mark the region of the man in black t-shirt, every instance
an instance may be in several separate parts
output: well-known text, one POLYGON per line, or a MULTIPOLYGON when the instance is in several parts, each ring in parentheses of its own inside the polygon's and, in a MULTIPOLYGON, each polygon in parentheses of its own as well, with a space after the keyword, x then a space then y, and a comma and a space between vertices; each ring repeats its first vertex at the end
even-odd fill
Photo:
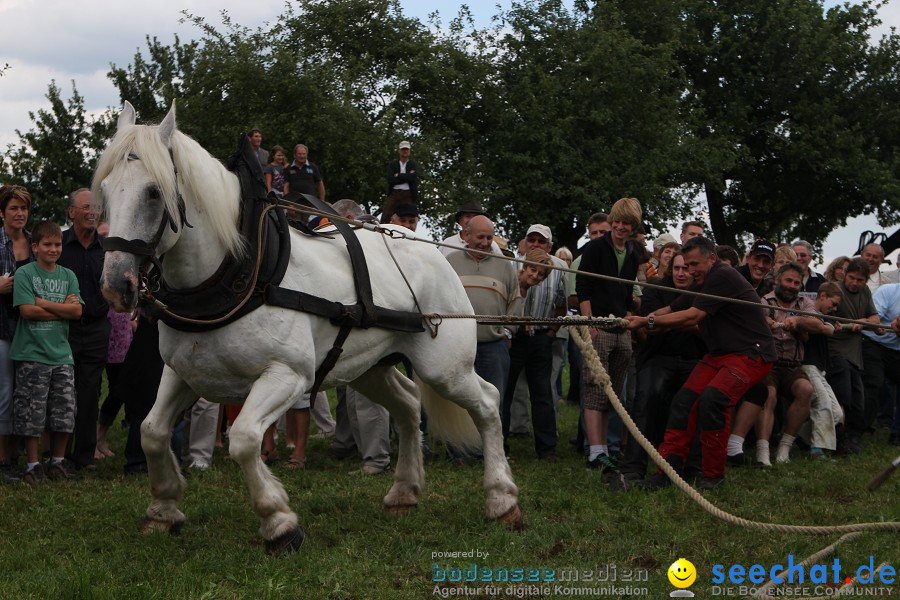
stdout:
POLYGON ((286 196, 290 193, 300 193, 312 195, 323 201, 325 200, 325 189, 321 174, 318 167, 308 160, 308 148, 302 144, 297 144, 294 149, 294 161, 284 170, 284 195, 286 196))
MULTIPOLYGON (((698 425, 701 431, 702 461, 701 489, 713 489, 723 482, 731 409, 748 390, 766 377, 771 370, 776 357, 774 342, 761 307, 737 304, 710 297, 683 295, 668 307, 661 308, 645 317, 625 317, 630 321, 629 329, 681 328, 697 325, 709 351, 693 370, 688 380, 673 398, 668 424, 659 453, 678 471, 682 470, 698 425)), ((738 299, 758 303, 759 299, 751 285, 735 270, 721 263, 717 258, 715 243, 704 237, 695 237, 686 243, 681 254, 695 282, 691 289, 713 296, 738 299)), ((661 473, 646 481, 646 489, 657 489, 671 484, 668 478, 661 473)))

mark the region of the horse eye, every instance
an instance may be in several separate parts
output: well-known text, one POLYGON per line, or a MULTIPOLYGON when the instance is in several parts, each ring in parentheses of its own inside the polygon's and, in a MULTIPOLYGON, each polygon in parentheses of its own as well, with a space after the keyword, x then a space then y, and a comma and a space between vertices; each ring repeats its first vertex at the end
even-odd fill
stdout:
POLYGON ((148 192, 148 196, 150 199, 157 200, 160 198, 160 192, 158 187, 154 186, 149 188, 148 192))

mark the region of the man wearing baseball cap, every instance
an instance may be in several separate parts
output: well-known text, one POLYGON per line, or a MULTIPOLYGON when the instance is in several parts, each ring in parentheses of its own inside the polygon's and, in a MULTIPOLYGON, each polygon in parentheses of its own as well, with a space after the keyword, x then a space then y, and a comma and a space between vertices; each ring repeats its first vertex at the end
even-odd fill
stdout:
POLYGON ((756 290, 760 298, 761 298, 771 291, 771 285, 766 278, 773 266, 775 251, 775 245, 767 239, 757 239, 752 245, 745 264, 737 269, 756 290))
POLYGON ((405 203, 416 205, 418 201, 418 189, 419 167, 416 161, 410 159, 411 145, 409 141, 404 140, 399 143, 398 148, 399 158, 389 162, 386 169, 386 177, 388 185, 387 198, 381 214, 381 223, 391 223, 391 217, 394 213, 398 204, 405 203))

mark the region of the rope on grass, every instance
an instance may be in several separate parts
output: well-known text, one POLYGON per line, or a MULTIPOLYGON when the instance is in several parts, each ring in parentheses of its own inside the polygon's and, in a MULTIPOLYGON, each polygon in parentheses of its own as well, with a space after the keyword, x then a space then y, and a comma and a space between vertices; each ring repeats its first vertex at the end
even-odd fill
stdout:
MULTIPOLYGON (((857 538, 861 536, 863 532, 858 531, 845 534, 833 543, 810 556, 799 564, 804 570, 811 565, 816 563, 823 558, 830 555, 840 544, 857 538)), ((756 590, 754 597, 759 598, 770 597, 770 591, 778 587, 778 584, 774 584, 772 579, 771 579, 756 590)), ((788 574, 786 570, 776 576, 783 581, 785 574, 788 574)))
MULTIPOLYGON (((848 595, 850 590, 854 588, 857 582, 857 578, 855 575, 853 578, 835 591, 832 596, 804 597, 799 598, 798 600, 831 600, 835 597, 841 597, 844 595, 848 595)), ((873 580, 876 573, 879 573, 884 567, 888 566, 888 562, 883 562, 873 571, 873 580)))
MULTIPOLYGON (((863 532, 859 531, 845 534, 833 543, 819 551, 808 557, 798 565, 805 570, 812 565, 817 563, 823 558, 832 554, 837 547, 841 544, 861 536, 863 532)), ((781 580, 782 584, 774 584, 771 579, 763 585, 756 589, 752 597, 760 599, 765 598, 769 598, 778 594, 772 593, 785 583, 785 575, 787 575, 789 570, 785 569, 775 577, 781 580)), ((799 598, 798 600, 829 600, 837 596, 839 597, 856 584, 856 577, 854 576, 830 596, 804 597, 799 598)), ((883 562, 873 571, 873 576, 879 572, 889 563, 883 562)))
POLYGON ((809 534, 814 535, 868 531, 900 531, 900 522, 879 522, 826 526, 790 525, 752 521, 729 513, 715 506, 694 489, 681 477, 675 471, 669 463, 665 461, 649 441, 640 431, 623 406, 612 387, 610 378, 603 366, 591 340, 588 328, 584 326, 572 328, 574 339, 580 348, 593 380, 603 388, 613 406, 622 419, 631 435, 643 448, 663 472, 672 480, 675 485, 706 511, 725 522, 743 527, 783 533, 809 534))

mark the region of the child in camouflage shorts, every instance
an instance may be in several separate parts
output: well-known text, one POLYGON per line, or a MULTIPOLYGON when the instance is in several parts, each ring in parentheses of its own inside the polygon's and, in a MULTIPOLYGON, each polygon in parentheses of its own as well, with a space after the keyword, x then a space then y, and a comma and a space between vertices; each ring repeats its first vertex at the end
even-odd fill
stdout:
POLYGON ((83 302, 80 297, 77 278, 72 271, 57 264, 62 248, 62 235, 59 225, 43 220, 32 230, 32 248, 37 259, 17 270, 14 282, 13 305, 19 308, 20 316, 9 354, 16 363, 16 386, 13 399, 13 433, 24 439, 28 465, 23 480, 30 484, 41 483, 45 477, 38 458, 38 441, 46 426, 51 432, 51 462, 47 470, 50 479, 72 479, 77 477, 66 469, 63 460, 68 438, 74 427, 75 403, 73 356, 68 341, 68 320, 81 318, 83 302))

